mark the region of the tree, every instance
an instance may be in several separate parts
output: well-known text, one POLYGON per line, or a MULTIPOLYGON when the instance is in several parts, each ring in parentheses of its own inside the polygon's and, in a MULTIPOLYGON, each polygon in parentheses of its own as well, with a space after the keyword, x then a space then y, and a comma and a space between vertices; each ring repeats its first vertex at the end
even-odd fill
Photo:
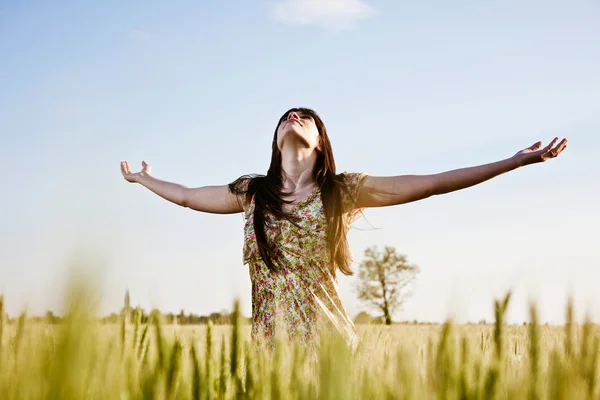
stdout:
POLYGON ((47 310, 45 316, 45 320, 50 324, 54 324, 58 322, 58 318, 54 315, 53 311, 49 310, 47 310))
POLYGON ((406 288, 415 278, 419 271, 417 266, 408 264, 406 256, 397 253, 394 247, 386 246, 382 252, 378 251, 376 245, 365 249, 365 258, 360 264, 358 272, 358 279, 355 288, 359 299, 366 303, 368 307, 381 311, 387 326, 392 323, 392 315, 403 303, 407 295, 406 288))
POLYGON ((354 320, 354 323, 358 325, 359 324, 368 324, 372 323, 373 319, 371 315, 364 311, 360 311, 357 315, 354 320))
POLYGON ((124 308, 128 311, 130 310, 131 306, 129 289, 127 289, 125 294, 124 301, 124 308))
POLYGON ((124 300, 124 306, 121 312, 122 317, 127 324, 131 319, 132 315, 132 311, 130 297, 129 289, 127 289, 125 293, 124 300))
POLYGON ((189 324, 188 323, 188 318, 187 318, 183 309, 182 308, 177 318, 177 322, 181 325, 189 324))

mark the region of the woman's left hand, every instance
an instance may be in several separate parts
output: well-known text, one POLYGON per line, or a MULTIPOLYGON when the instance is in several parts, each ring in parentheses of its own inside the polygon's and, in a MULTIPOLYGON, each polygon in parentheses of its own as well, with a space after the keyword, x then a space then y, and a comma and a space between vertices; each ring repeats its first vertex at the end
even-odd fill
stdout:
POLYGON ((558 138, 556 138, 547 146, 542 149, 542 141, 538 142, 527 148, 520 151, 513 156, 518 162, 519 166, 523 166, 536 163, 543 162, 556 157, 567 147, 567 138, 562 139, 557 145, 558 138))

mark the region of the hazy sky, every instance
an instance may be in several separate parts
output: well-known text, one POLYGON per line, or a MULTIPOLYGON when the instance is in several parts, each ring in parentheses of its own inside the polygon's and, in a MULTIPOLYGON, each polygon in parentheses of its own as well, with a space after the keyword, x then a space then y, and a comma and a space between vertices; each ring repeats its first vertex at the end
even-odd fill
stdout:
MULTIPOLYGON (((422 269, 410 297, 395 319, 441 321, 451 314, 462 320, 492 319, 493 299, 515 289, 508 320, 516 323, 527 318, 528 299, 538 300, 541 320, 562 323, 568 293, 574 294, 578 318, 587 308, 600 323, 600 264, 597 249, 600 239, 600 71, 600 3, 591 1, 413 2, 390 0, 240 0, 236 1, 124 2, 0 2, 0 163, 2 195, 0 199, 0 286, 9 312, 60 310, 66 273, 76 252, 82 269, 102 268, 95 282, 102 291, 102 312, 117 311, 128 287, 134 304, 176 312, 182 309, 202 314, 231 307, 235 295, 241 298, 245 315, 251 314, 248 268, 242 264, 242 215, 208 215, 172 205, 142 187, 123 181, 118 163, 125 159, 137 170, 143 158, 152 165, 154 176, 192 186, 228 183, 244 173, 265 173, 270 159, 270 144, 277 119, 292 106, 313 107, 324 119, 332 141, 338 170, 383 175, 432 173, 500 160, 540 140, 547 143, 556 136, 569 138, 569 147, 558 159, 517 170, 473 188, 402 206, 368 210, 348 236, 357 262, 368 245, 394 246, 422 269)), ((341 297, 352 317, 362 309, 351 288, 355 278, 339 276, 341 297)))

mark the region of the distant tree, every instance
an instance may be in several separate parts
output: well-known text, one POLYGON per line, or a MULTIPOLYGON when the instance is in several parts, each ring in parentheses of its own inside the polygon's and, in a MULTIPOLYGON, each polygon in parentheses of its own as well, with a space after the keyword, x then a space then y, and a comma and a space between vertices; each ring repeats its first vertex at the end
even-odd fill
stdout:
POLYGON ((113 312, 106 318, 106 322, 111 323, 117 323, 119 320, 119 315, 113 312))
POLYGON ((176 315, 171 312, 170 312, 166 314, 163 314, 164 322, 167 324, 172 324, 175 322, 176 316, 176 315))
POLYGON ((397 253, 394 247, 386 246, 382 252, 378 251, 376 245, 365 249, 365 257, 360 264, 358 272, 358 278, 355 289, 359 299, 366 303, 368 307, 382 312, 386 325, 390 325, 392 321, 392 315, 403 303, 407 295, 406 288, 415 278, 419 271, 417 266, 408 264, 406 256, 397 253))
POLYGON ((188 318, 185 314, 184 310, 182 308, 178 316, 177 317, 177 322, 182 325, 188 324, 189 322, 188 318))
POLYGON ((50 324, 54 324, 58 322, 58 318, 54 315, 53 311, 49 310, 47 310, 45 316, 45 321, 50 324))
POLYGON ((223 324, 223 317, 221 313, 217 312, 212 312, 208 317, 209 320, 212 321, 213 324, 218 325, 223 324))
POLYGON ((356 324, 368 324, 372 323, 373 319, 373 317, 368 313, 364 311, 360 311, 356 316, 354 320, 355 325, 356 324))
POLYGON ((124 307, 128 312, 131 307, 130 296, 129 289, 127 289, 124 298, 124 307))
POLYGON ((130 294, 129 289, 126 289, 126 291, 124 297, 123 307, 120 312, 120 317, 126 324, 132 321, 133 317, 133 313, 134 309, 131 306, 130 294))
MULTIPOLYGON (((0 341, 2 340, 4 327, 5 321, 4 302, 4 297, 1 293, 0 295, 0 341)), ((1 346, 1 341, 0 344, 1 346)))

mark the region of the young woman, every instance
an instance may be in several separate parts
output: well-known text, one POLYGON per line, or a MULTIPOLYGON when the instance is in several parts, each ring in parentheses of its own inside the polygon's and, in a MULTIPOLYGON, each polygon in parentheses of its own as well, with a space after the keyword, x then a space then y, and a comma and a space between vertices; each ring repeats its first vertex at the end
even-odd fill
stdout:
POLYGON ((566 148, 567 140, 556 138, 544 148, 540 141, 502 161, 430 175, 369 176, 363 173, 337 173, 333 153, 326 129, 320 117, 312 109, 292 108, 280 118, 273 137, 271 163, 266 175, 246 175, 227 185, 191 188, 152 177, 150 166, 144 161, 140 172, 132 173, 127 162, 121 162, 121 173, 128 182, 139 183, 168 201, 201 212, 225 214, 245 213, 243 258, 249 269, 252 286, 252 337, 255 342, 272 346, 276 331, 291 339, 309 342, 318 336, 313 334, 329 327, 342 335, 351 346, 357 344, 357 332, 338 296, 336 271, 351 276, 350 257, 346 236, 349 226, 364 208, 398 205, 466 188, 526 165, 542 162, 557 156, 566 148))

